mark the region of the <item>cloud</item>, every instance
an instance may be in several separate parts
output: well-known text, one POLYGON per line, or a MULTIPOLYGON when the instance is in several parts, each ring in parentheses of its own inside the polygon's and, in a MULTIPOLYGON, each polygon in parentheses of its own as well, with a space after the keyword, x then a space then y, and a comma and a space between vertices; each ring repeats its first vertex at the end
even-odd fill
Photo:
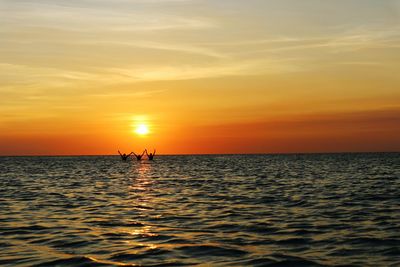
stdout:
POLYGON ((136 91, 122 92, 115 92, 110 90, 105 92, 99 93, 88 94, 89 97, 110 98, 132 97, 139 98, 144 98, 151 97, 155 95, 159 95, 159 94, 164 92, 167 90, 150 90, 140 91, 134 90, 136 91))
MULTIPOLYGON (((2 26, 0 30, 5 37, 4 45, 0 47, 1 63, 20 67, 3 68, 3 75, 0 82, 6 85, 17 84, 27 86, 51 86, 59 88, 86 86, 92 87, 95 83, 105 85, 141 81, 178 80, 216 77, 291 73, 295 71, 307 71, 320 68, 327 64, 338 65, 378 66, 385 63, 382 56, 386 51, 375 52, 367 55, 361 54, 366 50, 376 48, 386 50, 399 48, 400 28, 397 24, 369 22, 362 25, 338 23, 337 28, 326 27, 325 31, 316 31, 312 27, 309 34, 301 34, 285 32, 273 32, 279 25, 264 25, 258 16, 253 19, 257 27, 249 31, 249 19, 245 14, 232 18, 229 11, 232 6, 227 3, 227 10, 215 10, 215 4, 207 1, 199 13, 199 1, 169 0, 140 0, 96 1, 92 0, 76 1, 48 1, 6 1, 0 19, 2 26)), ((243 7, 256 11, 257 6, 236 3, 233 7, 243 7)), ((301 28, 308 26, 305 22, 293 20, 285 23, 293 24, 298 22, 301 28)))
POLYGON ((232 60, 224 61, 210 65, 185 65, 163 66, 136 67, 116 68, 109 68, 107 72, 122 76, 120 81, 133 82, 172 80, 182 80, 208 78, 230 76, 236 76, 259 75, 267 73, 284 73, 296 71, 296 64, 292 64, 297 59, 255 59, 253 60, 246 60, 238 61, 232 60))
POLYGON ((328 136, 335 133, 347 134, 356 136, 356 133, 377 132, 388 132, 394 135, 400 133, 400 106, 382 109, 368 109, 356 111, 321 113, 308 113, 296 115, 287 115, 269 119, 225 124, 199 126, 202 132, 216 133, 220 133, 231 136, 239 136, 248 132, 248 129, 252 129, 252 133, 247 133, 247 135, 262 136, 276 136, 283 135, 287 137, 292 135, 292 137, 301 135, 306 136, 313 136, 324 135, 328 136))
MULTIPOLYGON (((195 16, 182 16, 177 14, 160 12, 155 9, 145 9, 137 7, 134 2, 126 7, 119 5, 107 6, 97 5, 94 7, 88 3, 83 5, 76 2, 72 5, 67 5, 64 3, 39 3, 35 2, 26 2, 12 3, 4 6, 3 11, 0 11, 1 16, 0 21, 5 25, 11 25, 18 30, 18 27, 33 28, 55 29, 78 32, 100 32, 104 33, 111 32, 142 32, 172 30, 186 30, 205 29, 215 27, 214 21, 203 17, 195 16)), ((160 3, 159 1, 153 3, 160 3)))
POLYGON ((256 40, 234 43, 221 43, 216 45, 225 46, 234 46, 239 45, 244 47, 247 46, 253 46, 254 49, 244 50, 243 54, 268 54, 284 52, 319 49, 329 53, 338 53, 351 51, 355 51, 363 49, 380 48, 400 48, 399 42, 400 40, 400 27, 396 26, 389 28, 385 26, 374 25, 370 27, 364 27, 346 30, 336 33, 331 33, 328 35, 321 34, 320 36, 304 37, 283 37, 260 40, 256 40))

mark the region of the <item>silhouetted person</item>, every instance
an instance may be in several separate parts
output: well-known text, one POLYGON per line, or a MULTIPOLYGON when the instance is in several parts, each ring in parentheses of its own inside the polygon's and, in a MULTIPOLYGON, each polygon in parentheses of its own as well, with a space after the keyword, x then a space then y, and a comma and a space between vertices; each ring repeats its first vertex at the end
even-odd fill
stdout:
POLYGON ((140 155, 139 153, 138 155, 133 152, 132 152, 135 156, 138 161, 140 161, 145 153, 145 151, 142 151, 144 152, 140 155))
POLYGON ((147 149, 145 151, 147 156, 149 160, 153 160, 153 158, 156 152, 155 148, 154 151, 155 152, 148 154, 147 149))
POLYGON ((132 152, 129 154, 128 155, 124 153, 125 154, 120 154, 122 153, 118 150, 119 155, 120 155, 122 160, 125 161, 128 159, 133 152, 132 152))

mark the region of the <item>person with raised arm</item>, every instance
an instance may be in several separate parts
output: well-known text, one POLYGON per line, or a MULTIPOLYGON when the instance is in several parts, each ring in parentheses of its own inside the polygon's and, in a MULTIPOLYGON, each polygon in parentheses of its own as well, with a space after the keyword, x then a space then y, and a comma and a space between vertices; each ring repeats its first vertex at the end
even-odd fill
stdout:
POLYGON ((133 152, 132 152, 129 154, 128 155, 124 153, 125 154, 120 154, 122 153, 118 150, 119 155, 120 155, 122 160, 125 161, 128 159, 133 152))
POLYGON ((145 151, 147 156, 149 160, 153 160, 154 156, 156 152, 156 149, 154 149, 154 152, 149 154, 148 155, 147 148, 145 151))
POLYGON ((139 161, 140 161, 145 153, 145 152, 144 150, 142 154, 136 154, 133 152, 132 152, 135 156, 138 162, 139 161))

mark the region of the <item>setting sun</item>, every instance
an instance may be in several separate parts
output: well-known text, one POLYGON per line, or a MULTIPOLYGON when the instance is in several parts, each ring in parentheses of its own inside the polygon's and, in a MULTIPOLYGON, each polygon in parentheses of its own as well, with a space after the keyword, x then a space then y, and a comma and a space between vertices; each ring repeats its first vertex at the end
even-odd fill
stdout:
POLYGON ((137 126, 135 130, 135 134, 136 133, 139 135, 147 135, 149 132, 148 126, 144 124, 141 124, 137 125, 137 126))

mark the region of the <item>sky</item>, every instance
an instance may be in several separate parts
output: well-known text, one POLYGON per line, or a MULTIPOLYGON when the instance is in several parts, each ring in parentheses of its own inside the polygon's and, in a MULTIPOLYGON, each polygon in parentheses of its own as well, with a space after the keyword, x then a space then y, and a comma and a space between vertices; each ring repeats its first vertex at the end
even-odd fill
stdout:
POLYGON ((160 154, 260 153, 400 151, 400 0, 204 0, 0 0, 0 155, 78 155, 111 154, 157 148, 160 154), (148 126, 149 133, 141 136, 134 131, 141 124, 148 126))

